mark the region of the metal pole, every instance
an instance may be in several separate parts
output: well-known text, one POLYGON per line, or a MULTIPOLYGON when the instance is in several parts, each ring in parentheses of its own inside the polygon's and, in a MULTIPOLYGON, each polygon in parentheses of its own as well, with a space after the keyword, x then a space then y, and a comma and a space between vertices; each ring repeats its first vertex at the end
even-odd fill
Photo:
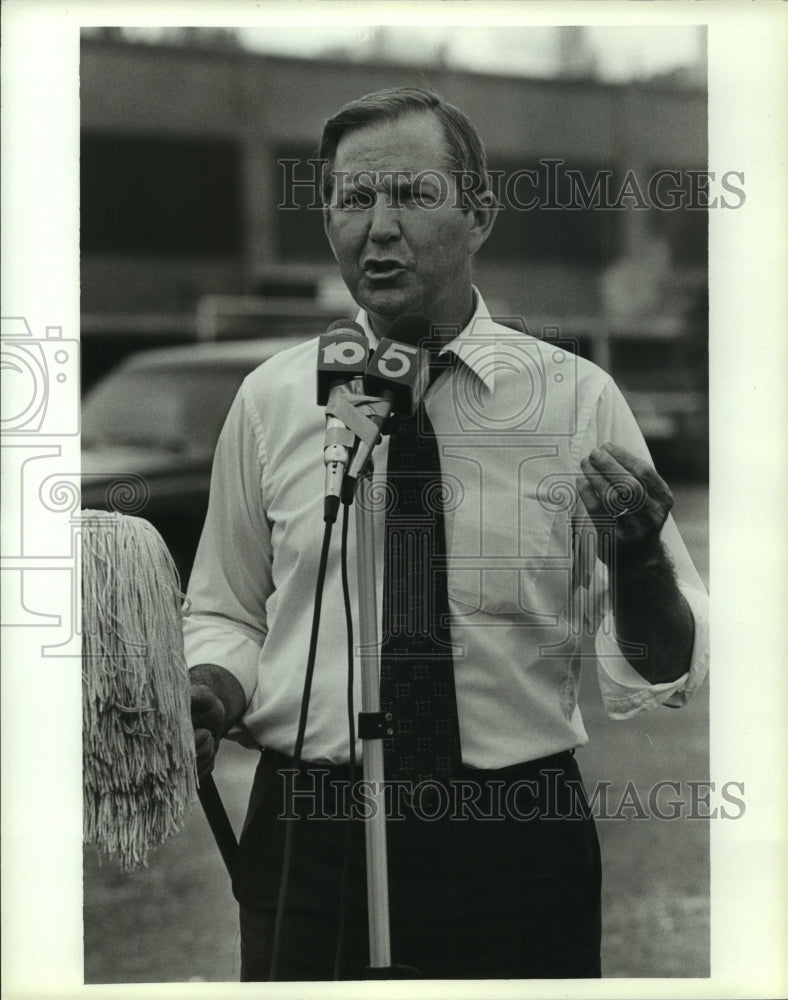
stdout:
MULTIPOLYGON (((367 789, 371 790, 372 809, 370 817, 365 824, 370 960, 371 969, 391 967, 385 797, 384 793, 384 767, 382 738, 363 740, 363 773, 367 789)), ((374 538, 371 498, 371 476, 368 470, 359 478, 355 508, 357 548, 359 609, 359 628, 363 713, 380 713, 379 653, 374 538)))

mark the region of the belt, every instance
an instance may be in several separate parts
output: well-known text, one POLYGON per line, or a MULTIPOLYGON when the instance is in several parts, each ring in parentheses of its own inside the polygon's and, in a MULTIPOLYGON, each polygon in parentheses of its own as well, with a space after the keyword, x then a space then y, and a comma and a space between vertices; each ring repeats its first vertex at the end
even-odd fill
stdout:
MULTIPOLYGON (((453 780, 502 781, 507 783, 530 777, 544 770, 561 769, 571 762, 576 752, 573 748, 547 756, 496 769, 479 769, 464 765, 460 767, 453 780)), ((351 777, 351 769, 349 764, 336 764, 301 761, 301 770, 328 772, 330 780, 349 782, 351 777)), ((290 770, 295 768, 294 758, 279 751, 263 747, 261 751, 265 762, 276 770, 290 770)), ((361 760, 356 764, 354 776, 355 780, 360 780, 363 775, 361 760)))
MULTIPOLYGON (((448 804, 448 813, 452 810, 451 802, 458 794, 461 803, 465 792, 472 790, 474 801, 481 803, 485 811, 493 808, 488 804, 497 801, 495 789, 514 789, 521 784, 531 786, 534 801, 548 799, 551 793, 542 779, 552 773, 559 784, 572 783, 579 775, 573 762, 574 750, 569 750, 498 769, 478 769, 463 765, 448 783, 428 782, 411 784, 399 781, 387 784, 387 814, 391 813, 392 803, 396 803, 396 812, 403 808, 406 813, 416 812, 429 818, 448 804)), ((275 750, 263 749, 259 766, 272 778, 279 773, 290 773, 278 791, 289 803, 286 808, 303 809, 310 813, 338 816, 347 801, 343 794, 354 787, 362 789, 363 771, 359 762, 352 778, 349 764, 334 764, 303 761, 299 771, 292 757, 275 750)))

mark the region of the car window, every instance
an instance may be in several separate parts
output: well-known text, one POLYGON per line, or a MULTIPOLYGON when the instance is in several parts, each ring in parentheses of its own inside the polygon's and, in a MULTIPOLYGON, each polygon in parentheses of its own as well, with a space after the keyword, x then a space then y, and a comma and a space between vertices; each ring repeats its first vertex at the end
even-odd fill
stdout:
POLYGON ((112 373, 93 388, 84 403, 82 418, 82 444, 87 448, 111 445, 131 445, 161 448, 176 451, 213 450, 231 402, 244 376, 253 365, 238 367, 213 369, 122 370, 112 373))

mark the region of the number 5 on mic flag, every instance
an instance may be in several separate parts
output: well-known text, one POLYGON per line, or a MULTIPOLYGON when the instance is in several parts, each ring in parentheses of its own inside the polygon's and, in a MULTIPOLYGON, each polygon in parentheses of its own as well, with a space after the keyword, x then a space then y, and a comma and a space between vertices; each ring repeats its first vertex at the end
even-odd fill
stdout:
POLYGON ((412 415, 425 391, 429 375, 426 352, 417 347, 387 338, 382 338, 367 367, 364 377, 365 391, 371 395, 391 398, 393 412, 406 415, 412 415))

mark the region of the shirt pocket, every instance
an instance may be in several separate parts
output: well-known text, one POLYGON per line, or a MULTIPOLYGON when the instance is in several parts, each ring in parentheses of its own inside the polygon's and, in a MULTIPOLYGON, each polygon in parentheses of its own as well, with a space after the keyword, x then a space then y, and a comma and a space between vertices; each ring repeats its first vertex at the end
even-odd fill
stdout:
POLYGON ((448 589, 450 598, 459 606, 459 619, 491 615, 501 619, 500 624, 514 623, 546 628, 558 626, 570 603, 572 588, 572 544, 567 515, 549 512, 536 497, 523 496, 519 500, 517 514, 505 517, 498 509, 457 509, 451 526, 448 589))

